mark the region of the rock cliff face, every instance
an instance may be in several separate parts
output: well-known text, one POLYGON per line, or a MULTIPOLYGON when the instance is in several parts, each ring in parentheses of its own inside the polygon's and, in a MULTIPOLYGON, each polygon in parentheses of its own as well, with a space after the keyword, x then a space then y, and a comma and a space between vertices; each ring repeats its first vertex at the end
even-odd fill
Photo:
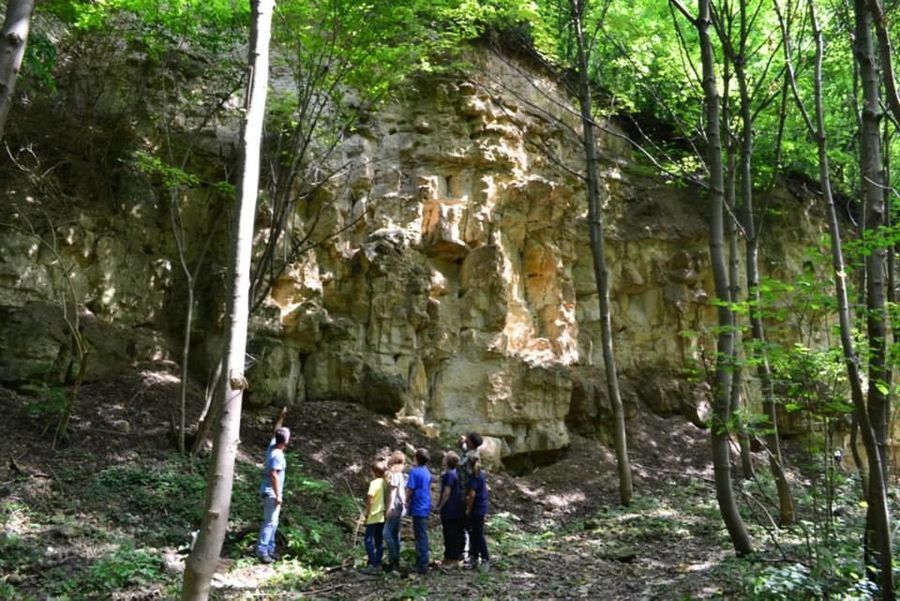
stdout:
MULTIPOLYGON (((504 458, 564 449, 571 429, 603 436, 609 415, 600 349, 599 311, 586 223, 586 204, 573 114, 544 95, 559 93, 553 83, 519 65, 486 53, 476 53, 470 77, 453 80, 424 78, 412 84, 401 99, 373 115, 340 148, 349 171, 301 209, 320 243, 278 280, 266 305, 253 320, 250 404, 310 404, 323 399, 355 400, 382 412, 397 412, 435 431, 481 431, 504 458)), ((685 337, 684 330, 703 332, 712 322, 704 200, 698 191, 675 186, 638 165, 610 123, 600 139, 604 175, 615 346, 628 410, 633 413, 645 405, 657 412, 701 419, 706 392, 680 375, 685 366, 698 359, 703 338, 685 337)), ((109 333, 90 337, 97 349, 104 340, 108 356, 122 361, 166 354, 167 343, 159 331, 174 331, 179 307, 170 300, 180 275, 171 260, 171 242, 158 207, 150 203, 133 217, 97 223, 86 217, 58 235, 61 252, 79 266, 75 280, 97 324, 115 324, 124 346, 118 349, 109 333)), ((26 349, 14 341, 41 328, 21 323, 38 319, 60 288, 52 254, 43 252, 26 231, 0 230, 0 301, 6 314, 19 316, 0 323, 0 378, 11 382, 46 373, 58 378, 65 339, 58 318, 47 318, 42 348, 26 349)), ((775 218, 768 224, 773 253, 769 258, 787 272, 797 268, 790 257, 817 233, 817 223, 782 224, 775 218)), ((225 297, 212 283, 204 295, 225 297)), ((785 194, 771 202, 799 202, 785 194)), ((105 368, 116 362, 93 362, 105 368)))

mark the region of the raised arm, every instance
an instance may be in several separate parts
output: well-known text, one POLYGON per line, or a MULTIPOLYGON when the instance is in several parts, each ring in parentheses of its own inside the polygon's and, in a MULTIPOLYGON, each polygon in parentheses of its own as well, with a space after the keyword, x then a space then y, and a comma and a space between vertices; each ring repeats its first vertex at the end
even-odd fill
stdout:
POLYGON ((288 410, 286 406, 284 406, 281 411, 274 426, 273 431, 273 437, 275 432, 282 427, 288 410))

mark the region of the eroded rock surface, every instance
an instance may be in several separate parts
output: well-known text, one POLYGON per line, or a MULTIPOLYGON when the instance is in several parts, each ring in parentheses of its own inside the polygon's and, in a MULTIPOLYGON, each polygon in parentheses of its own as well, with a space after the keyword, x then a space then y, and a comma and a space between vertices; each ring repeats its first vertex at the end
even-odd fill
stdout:
MULTIPOLYGON (((599 311, 586 220, 586 204, 574 115, 550 100, 526 78, 527 68, 485 52, 475 53, 469 77, 456 80, 424 78, 412 84, 401 99, 367 119, 344 143, 337 160, 352 167, 301 208, 311 239, 321 241, 277 281, 265 306, 253 317, 249 404, 308 403, 330 399, 357 401, 383 413, 398 413, 435 431, 478 431, 491 438, 494 452, 502 457, 554 451, 568 446, 570 430, 606 437, 610 415, 600 345, 599 311)), ((703 194, 669 183, 639 164, 619 136, 600 135, 615 345, 627 412, 650 409, 661 414, 682 414, 702 424, 708 394, 683 376, 684 368, 700 360, 704 336, 684 336, 684 331, 705 332, 713 317, 703 194)), ((130 224, 126 216, 95 223, 88 217, 56 231, 61 254, 75 267, 73 285, 99 320, 105 320, 125 343, 125 360, 173 352, 183 320, 183 291, 163 206, 149 202, 130 224)), ((26 231, 0 230, 0 301, 6 312, 22 310, 28 302, 53 300, 64 287, 51 257, 26 231)), ((5 382, 38 371, 59 379, 58 357, 68 343, 57 322, 21 353, 0 358, 0 376, 5 382), (28 367, 15 363, 33 355, 28 367)), ((209 359, 221 341, 212 330, 221 323, 224 279, 216 275, 199 288, 197 347, 209 359)), ((789 258, 821 229, 816 219, 786 225, 774 217, 767 222, 774 262, 793 270, 789 258)), ((23 332, 20 319, 0 322, 0 338, 13 347, 23 332)), ((560 94, 553 82, 532 74, 542 90, 560 94)), ((205 230, 196 210, 194 234, 205 230)), ((266 235, 266 220, 260 216, 260 239, 266 235)))

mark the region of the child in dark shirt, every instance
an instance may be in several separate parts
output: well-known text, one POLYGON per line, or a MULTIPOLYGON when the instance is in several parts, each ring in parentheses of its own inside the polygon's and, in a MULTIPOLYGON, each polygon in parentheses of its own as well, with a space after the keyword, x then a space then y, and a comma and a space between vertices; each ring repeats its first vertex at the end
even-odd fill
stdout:
POLYGON ((466 517, 469 525, 470 541, 470 554, 471 560, 468 567, 472 569, 480 567, 481 571, 490 571, 490 561, 484 531, 485 517, 488 511, 488 490, 484 473, 481 467, 480 457, 470 459, 471 476, 467 485, 466 517), (481 562, 479 567, 479 557, 481 562))
POLYGON ((459 462, 459 456, 451 451, 445 454, 443 464, 445 470, 441 478, 440 499, 435 511, 440 513, 444 540, 444 564, 455 564, 462 560, 463 548, 464 518, 464 505, 460 491, 461 487, 456 468, 459 462))

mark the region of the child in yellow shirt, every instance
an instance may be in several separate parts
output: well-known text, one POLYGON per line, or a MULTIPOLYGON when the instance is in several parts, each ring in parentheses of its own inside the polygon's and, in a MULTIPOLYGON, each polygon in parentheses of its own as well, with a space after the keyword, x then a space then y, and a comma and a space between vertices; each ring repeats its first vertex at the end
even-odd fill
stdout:
POLYGON ((383 541, 383 536, 385 517, 385 495, 386 483, 384 478, 386 467, 383 461, 377 460, 371 464, 372 479, 369 484, 365 506, 366 526, 364 542, 368 558, 368 565, 360 571, 365 574, 374 575, 381 573, 382 559, 384 550, 383 541))

